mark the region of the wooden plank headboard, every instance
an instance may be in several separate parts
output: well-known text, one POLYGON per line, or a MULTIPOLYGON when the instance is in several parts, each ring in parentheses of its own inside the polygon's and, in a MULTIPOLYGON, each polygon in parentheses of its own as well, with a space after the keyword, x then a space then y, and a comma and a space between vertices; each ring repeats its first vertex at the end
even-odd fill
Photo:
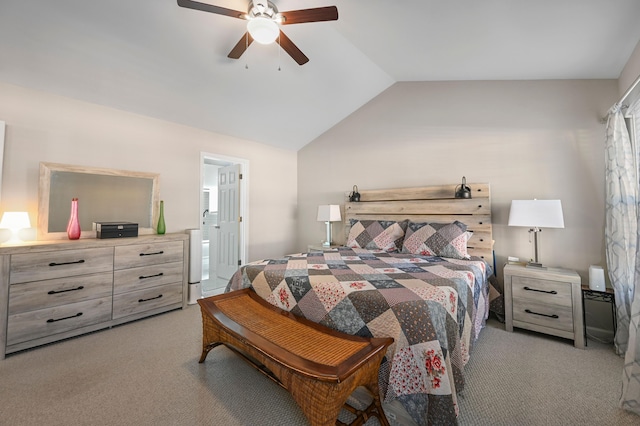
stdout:
POLYGON ((483 258, 493 267, 493 241, 492 234, 490 185, 486 183, 472 183, 468 184, 472 191, 472 199, 454 199, 456 184, 408 188, 377 190, 359 190, 361 197, 359 202, 345 202, 345 220, 347 236, 350 228, 350 219, 365 220, 390 220, 401 221, 405 219, 409 219, 415 222, 452 222, 456 220, 466 224, 469 230, 473 232, 473 236, 468 243, 469 254, 483 258))

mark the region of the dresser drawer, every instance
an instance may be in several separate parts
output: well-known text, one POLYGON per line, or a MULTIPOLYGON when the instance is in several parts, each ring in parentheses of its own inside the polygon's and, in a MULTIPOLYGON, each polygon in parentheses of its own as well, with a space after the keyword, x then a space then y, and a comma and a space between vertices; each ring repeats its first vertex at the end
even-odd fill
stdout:
POLYGON ((573 313, 572 306, 551 305, 540 301, 524 299, 513 299, 513 320, 526 323, 539 325, 544 327, 571 332, 574 332, 573 313))
POLYGON ((138 267, 160 264, 164 263, 183 262, 183 242, 179 241, 169 241, 167 242, 157 242, 146 244, 119 246, 115 248, 114 268, 117 270, 138 267))
POLYGON ((82 327, 109 321, 111 318, 112 300, 111 296, 44 309, 11 315, 8 319, 7 336, 7 346, 76 329, 82 327))
POLYGON ((20 283, 88 274, 113 271, 113 247, 107 248, 93 248, 81 250, 59 250, 50 252, 38 253, 17 254, 11 255, 10 266, 10 284, 20 283))
POLYGON ((124 317, 163 307, 182 303, 182 283, 175 283, 114 295, 113 301, 113 319, 115 320, 124 317))
POLYGON ((542 304, 562 306, 571 308, 572 304, 571 284, 557 281, 553 281, 538 279, 533 279, 526 277, 514 276, 512 279, 512 288, 514 304, 516 300, 529 301, 534 301, 542 304))
POLYGON ((179 282, 182 283, 183 277, 183 262, 172 262, 174 263, 161 264, 142 267, 118 270, 114 272, 114 294, 147 288, 155 286, 179 282))
POLYGON ((111 272, 90 275, 31 282, 11 285, 9 291, 9 315, 36 310, 103 297, 110 297, 112 293, 112 287, 113 277, 111 272))

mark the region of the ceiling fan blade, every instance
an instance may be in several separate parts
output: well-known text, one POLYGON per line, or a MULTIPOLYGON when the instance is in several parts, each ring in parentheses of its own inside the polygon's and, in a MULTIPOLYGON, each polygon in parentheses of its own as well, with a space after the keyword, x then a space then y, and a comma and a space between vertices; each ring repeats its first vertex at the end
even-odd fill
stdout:
POLYGON ((182 7, 191 9, 198 10, 231 17, 241 19, 246 19, 245 17, 246 13, 209 4, 203 3, 198 2, 190 0, 177 0, 177 4, 182 7))
POLYGON ((249 46, 254 41, 250 34, 246 32, 239 41, 230 52, 228 55, 228 58, 239 59, 249 46))
POLYGON ((276 41, 299 65, 303 65, 309 61, 309 59, 281 30, 280 35, 276 41))
POLYGON ((336 6, 329 6, 325 7, 307 9, 290 11, 286 12, 281 12, 280 15, 284 17, 282 25, 303 23, 312 22, 329 21, 338 19, 338 11, 336 6))

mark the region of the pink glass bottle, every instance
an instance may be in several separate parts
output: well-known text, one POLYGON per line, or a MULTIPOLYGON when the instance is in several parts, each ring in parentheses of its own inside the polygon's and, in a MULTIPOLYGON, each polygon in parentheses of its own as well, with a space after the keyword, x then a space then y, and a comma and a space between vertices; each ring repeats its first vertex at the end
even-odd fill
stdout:
POLYGON ((68 238, 71 240, 75 240, 80 238, 81 232, 78 215, 78 198, 72 198, 70 219, 68 223, 67 230, 68 238))

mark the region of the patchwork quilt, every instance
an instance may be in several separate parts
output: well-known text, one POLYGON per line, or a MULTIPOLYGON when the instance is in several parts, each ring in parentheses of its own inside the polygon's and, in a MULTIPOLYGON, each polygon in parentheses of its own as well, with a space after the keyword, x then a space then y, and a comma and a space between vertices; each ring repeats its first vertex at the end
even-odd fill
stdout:
POLYGON ((394 343, 388 350, 380 369, 379 379, 381 394, 385 401, 398 400, 418 424, 457 424, 458 409, 456 395, 464 386, 463 370, 469 359, 471 348, 486 320, 489 308, 488 278, 492 272, 490 266, 480 258, 458 259, 342 247, 334 250, 289 255, 283 258, 259 261, 244 266, 233 276, 226 291, 250 287, 270 303, 297 315, 349 334, 370 337, 394 337, 394 343))

